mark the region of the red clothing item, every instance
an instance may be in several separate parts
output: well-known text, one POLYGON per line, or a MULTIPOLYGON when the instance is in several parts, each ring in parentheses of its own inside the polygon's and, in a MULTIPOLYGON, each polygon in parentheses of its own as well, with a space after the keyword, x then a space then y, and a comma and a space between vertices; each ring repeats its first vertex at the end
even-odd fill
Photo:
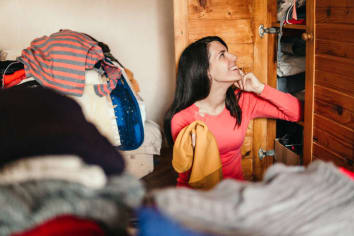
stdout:
POLYGON ((77 236, 81 235, 90 236, 104 236, 105 234, 104 232, 96 222, 86 219, 81 219, 77 217, 70 215, 62 215, 46 221, 40 225, 33 228, 27 231, 20 233, 13 234, 12 236, 77 236))
MULTIPOLYGON (((218 115, 207 115, 201 116, 199 112, 199 108, 194 104, 187 108, 175 114, 172 119, 171 124, 171 130, 173 139, 175 140, 179 132, 186 126, 196 120, 202 120, 213 134, 216 140, 219 149, 221 161, 223 166, 223 177, 239 180, 243 180, 243 175, 241 165, 241 149, 246 133, 248 125, 250 120, 256 118, 273 118, 291 121, 299 121, 302 117, 302 111, 301 104, 298 99, 287 93, 284 93, 267 85, 259 96, 250 92, 243 92, 240 98, 239 104, 242 110, 242 122, 240 126, 235 126, 236 119, 231 116, 229 112, 226 108, 218 115)), ((189 172, 179 174, 177 181, 177 186, 184 186, 188 187, 189 172)))
POLYGON ((339 167, 339 169, 341 172, 342 173, 347 176, 354 181, 354 172, 353 172, 342 167, 339 167))
POLYGON ((14 86, 20 83, 26 77, 25 75, 25 71, 24 69, 20 69, 11 74, 7 75, 5 74, 3 77, 3 87, 5 88, 9 88, 14 86))

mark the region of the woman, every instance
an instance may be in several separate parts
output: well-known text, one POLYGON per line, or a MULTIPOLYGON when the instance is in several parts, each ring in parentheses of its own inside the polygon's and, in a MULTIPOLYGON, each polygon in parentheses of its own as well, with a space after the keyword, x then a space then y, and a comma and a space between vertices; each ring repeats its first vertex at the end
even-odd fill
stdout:
MULTIPOLYGON (((201 39, 188 46, 181 55, 178 66, 175 97, 173 102, 166 115, 164 123, 164 130, 170 145, 175 140, 180 130, 194 121, 199 120, 203 121, 215 137, 219 150, 222 165, 223 177, 242 180, 243 176, 241 166, 241 149, 249 122, 251 119, 260 117, 282 119, 290 121, 300 121, 302 113, 301 104, 297 99, 289 94, 281 92, 260 82, 253 73, 244 74, 237 66, 237 57, 228 52, 227 44, 220 38, 215 36, 210 36, 201 39)), ((188 186, 189 172, 178 175, 177 186, 188 186)))

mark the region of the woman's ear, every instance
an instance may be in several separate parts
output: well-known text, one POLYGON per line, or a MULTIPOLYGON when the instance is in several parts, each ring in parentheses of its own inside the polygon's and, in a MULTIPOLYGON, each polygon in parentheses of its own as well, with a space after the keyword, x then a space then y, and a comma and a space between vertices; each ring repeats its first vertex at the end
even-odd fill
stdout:
POLYGON ((212 81, 212 77, 209 70, 207 72, 208 78, 211 82, 212 81))

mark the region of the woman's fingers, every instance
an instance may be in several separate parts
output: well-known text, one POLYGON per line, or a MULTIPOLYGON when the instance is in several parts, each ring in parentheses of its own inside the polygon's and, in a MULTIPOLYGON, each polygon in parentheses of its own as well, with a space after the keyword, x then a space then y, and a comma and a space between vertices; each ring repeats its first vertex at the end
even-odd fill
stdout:
POLYGON ((241 90, 243 90, 242 80, 242 79, 235 82, 235 86, 237 87, 241 90))
POLYGON ((245 74, 242 69, 239 69, 239 71, 242 77, 244 77, 245 74))

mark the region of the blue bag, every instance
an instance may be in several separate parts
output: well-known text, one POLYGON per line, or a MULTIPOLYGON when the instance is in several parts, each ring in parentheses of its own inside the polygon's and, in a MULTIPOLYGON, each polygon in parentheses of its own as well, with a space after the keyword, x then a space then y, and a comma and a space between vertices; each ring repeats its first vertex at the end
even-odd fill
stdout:
POLYGON ((117 124, 120 137, 121 144, 118 148, 121 150, 132 150, 136 149, 143 143, 144 139, 144 130, 140 111, 138 103, 129 85, 123 75, 122 75, 117 84, 114 90, 110 94, 112 101, 117 124))

